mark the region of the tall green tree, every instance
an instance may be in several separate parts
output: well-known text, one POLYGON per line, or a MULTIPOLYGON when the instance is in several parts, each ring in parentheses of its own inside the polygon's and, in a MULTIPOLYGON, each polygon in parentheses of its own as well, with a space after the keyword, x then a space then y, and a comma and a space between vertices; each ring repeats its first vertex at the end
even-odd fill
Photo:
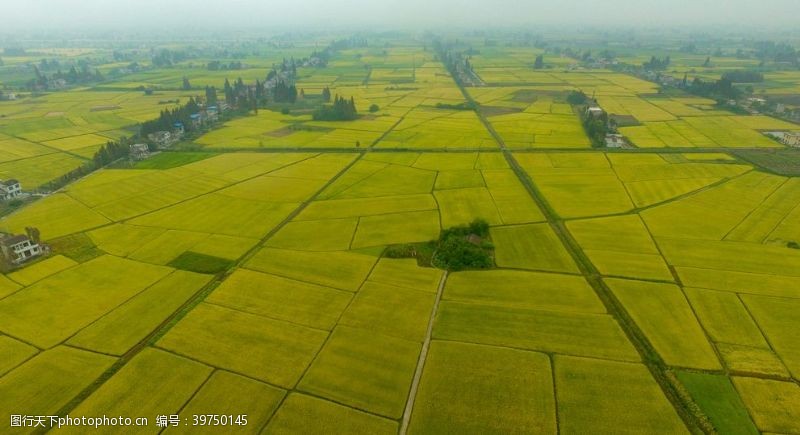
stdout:
POLYGON ((544 63, 543 56, 542 54, 538 54, 540 55, 536 56, 534 64, 534 69, 541 69, 544 67, 544 63))

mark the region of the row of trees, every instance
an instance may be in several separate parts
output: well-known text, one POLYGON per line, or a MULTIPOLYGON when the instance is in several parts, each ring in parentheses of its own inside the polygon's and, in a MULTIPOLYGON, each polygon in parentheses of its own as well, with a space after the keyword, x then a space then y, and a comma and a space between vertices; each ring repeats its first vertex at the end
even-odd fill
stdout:
POLYGON ((566 101, 573 106, 577 106, 581 117, 582 124, 587 135, 590 139, 593 147, 601 147, 605 146, 605 141, 606 135, 610 132, 608 115, 604 112, 597 114, 590 113, 587 109, 589 105, 596 102, 587 96, 581 91, 572 91, 566 96, 566 101))
POLYGON ((714 81, 705 81, 699 78, 695 78, 691 84, 686 87, 689 92, 696 95, 717 100, 737 99, 741 97, 743 91, 733 86, 733 83, 730 78, 724 78, 714 81))
POLYGON ((241 61, 233 61, 226 63, 222 62, 218 60, 215 60, 207 63, 207 69, 211 71, 228 70, 240 70, 244 67, 241 61))
POLYGON ((169 131, 173 129, 173 125, 178 122, 183 124, 185 131, 192 131, 193 129, 190 115, 200 112, 200 106, 194 97, 190 97, 186 104, 173 109, 166 109, 161 111, 159 117, 155 119, 141 123, 139 131, 140 136, 145 137, 150 134, 160 131, 169 131))
POLYGON ((763 41, 754 43, 755 52, 755 56, 763 61, 771 61, 781 63, 789 63, 796 66, 800 63, 800 53, 792 45, 785 43, 776 43, 773 41, 763 41))
POLYGON ((100 147, 93 157, 93 161, 97 167, 103 167, 121 158, 129 156, 130 147, 130 143, 125 137, 116 142, 110 141, 100 147))
POLYGON ((608 115, 604 112, 598 115, 590 114, 583 110, 582 117, 582 121, 586 134, 590 138, 593 147, 604 147, 606 135, 609 133, 609 124, 608 115))
POLYGON ((743 70, 739 70, 735 71, 730 71, 723 73, 721 77, 729 80, 733 83, 759 83, 764 81, 764 77, 763 73, 757 71, 743 70))
POLYGON ((42 89, 46 90, 52 87, 55 83, 55 81, 62 80, 64 84, 68 85, 83 84, 97 82, 104 80, 102 74, 96 69, 92 72, 87 65, 79 69, 73 66, 65 73, 58 69, 55 73, 49 75, 44 73, 35 65, 34 68, 35 78, 28 82, 27 87, 32 90, 42 89))

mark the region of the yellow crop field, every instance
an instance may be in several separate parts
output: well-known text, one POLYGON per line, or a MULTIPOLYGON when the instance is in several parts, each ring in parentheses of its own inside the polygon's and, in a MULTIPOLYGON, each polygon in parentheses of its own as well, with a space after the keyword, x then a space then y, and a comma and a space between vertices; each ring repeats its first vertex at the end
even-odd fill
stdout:
MULTIPOLYGON (((81 39, 48 27, 45 39, 14 35, 14 24, 34 22, 26 32, 36 36, 49 11, 33 21, 8 15, 10 44, 0 51, 0 337, 0 414, 148 417, 147 427, 99 428, 101 432, 158 433, 367 434, 800 433, 800 158, 791 143, 800 131, 800 77, 790 24, 782 42, 762 31, 757 42, 736 24, 737 7, 726 8, 724 37, 708 29, 649 29, 643 32, 503 29, 503 13, 537 17, 522 3, 510 8, 492 4, 497 28, 357 31, 294 28, 291 32, 208 30, 199 14, 195 25, 204 35, 127 40, 123 19, 110 40, 99 38, 86 19, 81 39), (180 424, 156 427, 157 415, 177 416, 180 424), (17 196, 8 180, 22 182, 17 196)), ((272 17, 265 6, 244 8, 253 17, 272 17)), ((702 7, 694 10, 698 22, 708 22, 702 7)), ((426 15, 411 8, 394 15, 426 15)), ((185 22, 166 5, 163 14, 185 22)), ((58 430, 84 434, 83 426, 58 430)), ((465 14, 482 12, 465 3, 465 14)))
POLYGON ((41 415, 52 415, 90 384, 115 362, 115 358, 65 346, 59 346, 39 353, 11 372, 0 378, 0 406, 4 409, 12 410, 21 407, 41 415), (24 400, 15 396, 20 393, 24 393, 24 400))

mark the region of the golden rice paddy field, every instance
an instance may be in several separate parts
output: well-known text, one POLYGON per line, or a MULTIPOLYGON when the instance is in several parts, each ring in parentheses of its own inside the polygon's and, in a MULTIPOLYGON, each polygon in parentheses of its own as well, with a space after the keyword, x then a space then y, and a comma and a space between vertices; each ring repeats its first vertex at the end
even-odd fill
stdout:
POLYGON ((90 160, 99 147, 122 136, 130 136, 132 131, 126 130, 140 122, 156 118, 160 111, 175 107, 174 103, 163 103, 169 100, 186 100, 197 92, 164 91, 149 95, 134 90, 123 92, 84 90, 74 90, 0 103, 0 175, 2 179, 13 178, 19 180, 24 188, 32 190, 55 179, 90 160))
MULTIPOLYGON (((800 249, 800 185, 797 178, 772 174, 720 148, 762 146, 759 130, 785 128, 784 122, 762 116, 740 116, 716 111, 709 101, 690 97, 652 97, 657 85, 610 71, 533 71, 529 64, 539 49, 495 46, 473 56, 476 71, 488 85, 465 90, 481 107, 476 111, 455 108, 467 98, 429 49, 405 40, 385 49, 355 48, 338 51, 327 68, 301 69, 298 83, 308 94, 329 86, 332 92, 353 97, 359 110, 377 103, 379 111, 347 123, 314 121, 309 114, 266 111, 232 120, 195 140, 200 152, 170 151, 127 169, 101 169, 0 219, 1 229, 20 234, 33 225, 53 250, 47 257, 0 277, 0 412, 45 415, 247 414, 248 425, 230 428, 233 433, 439 434, 444 433, 697 433, 800 433, 800 249), (408 258, 389 258, 385 247, 435 241, 442 231, 478 219, 488 222, 493 269, 444 271, 408 258), (575 88, 594 93, 608 112, 633 117, 641 124, 622 129, 643 150, 594 150, 564 92, 575 88), (701 147, 709 150, 672 150, 667 147, 701 147)), ((21 172, 26 160, 62 157, 80 161, 79 152, 162 107, 137 92, 86 90, 47 94, 34 104, 0 104, 0 155, 19 155, 0 164, 21 172), (89 95, 121 108, 93 113, 89 95)), ((27 183, 44 182, 57 170, 33 162, 27 183)), ((564 66, 566 61, 548 55, 545 61, 564 66)), ((166 432, 193 431, 184 425, 166 432)))

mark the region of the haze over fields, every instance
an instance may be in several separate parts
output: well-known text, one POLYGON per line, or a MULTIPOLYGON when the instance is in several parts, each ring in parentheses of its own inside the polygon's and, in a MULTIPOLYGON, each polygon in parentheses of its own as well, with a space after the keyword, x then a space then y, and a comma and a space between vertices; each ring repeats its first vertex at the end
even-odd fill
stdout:
POLYGON ((800 0, 485 0, 481 2, 448 0, 0 0, 0 433, 92 434, 427 435, 585 434, 800 435, 800 82, 800 0))
POLYGON ((173 29, 187 26, 238 27, 276 26, 286 28, 298 25, 309 26, 344 26, 355 25, 360 27, 395 26, 401 27, 464 26, 500 27, 505 25, 548 24, 629 26, 634 27, 653 25, 698 26, 718 25, 731 28, 746 25, 755 27, 769 26, 772 31, 794 23, 800 9, 800 3, 795 0, 708 0, 704 1, 686 0, 661 1, 657 0, 503 0, 466 2, 457 0, 395 0, 381 1, 363 0, 341 1, 306 0, 286 2, 250 0, 236 0, 215 2, 142 0, 134 1, 110 0, 30 0, 4 4, 3 11, 5 30, 67 28, 71 29, 110 28, 121 26, 129 28, 167 27, 173 29))

